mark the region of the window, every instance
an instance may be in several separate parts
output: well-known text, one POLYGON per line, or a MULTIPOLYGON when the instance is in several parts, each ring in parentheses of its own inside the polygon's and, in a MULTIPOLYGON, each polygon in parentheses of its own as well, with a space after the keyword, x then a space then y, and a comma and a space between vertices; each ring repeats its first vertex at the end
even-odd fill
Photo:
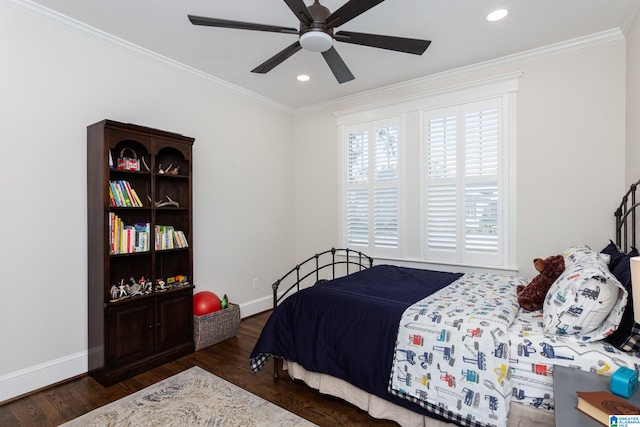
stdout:
POLYGON ((366 107, 336 113, 341 139, 341 179, 340 230, 341 244, 361 250, 373 257, 403 264, 431 264, 427 268, 445 264, 460 272, 460 266, 498 270, 515 270, 515 204, 514 183, 516 170, 515 142, 516 94, 521 73, 514 73, 480 81, 366 107))
POLYGON ((399 235, 399 120, 393 119, 345 127, 346 169, 346 185, 344 209, 346 242, 349 247, 356 247, 372 255, 384 255, 397 254, 400 246, 399 235))
POLYGON ((499 266, 503 264, 503 252, 505 248, 505 221, 503 205, 508 201, 503 190, 503 114, 501 98, 463 104, 447 108, 424 111, 423 162, 424 238, 424 259, 470 264, 492 265, 499 266))

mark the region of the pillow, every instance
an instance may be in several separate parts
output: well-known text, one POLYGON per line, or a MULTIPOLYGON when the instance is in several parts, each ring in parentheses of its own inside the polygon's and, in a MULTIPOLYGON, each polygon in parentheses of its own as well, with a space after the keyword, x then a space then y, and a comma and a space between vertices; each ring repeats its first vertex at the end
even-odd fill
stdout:
POLYGON ((634 248, 627 254, 622 253, 614 267, 610 267, 613 274, 628 292, 628 301, 619 325, 615 332, 606 338, 607 342, 622 351, 640 351, 640 324, 635 323, 634 315, 631 285, 630 258, 634 257, 639 255, 637 249, 634 248))
POLYGON ((594 252, 589 246, 585 245, 577 245, 569 248, 562 253, 565 258, 565 266, 582 263, 583 264, 588 264, 595 263, 600 264, 605 261, 600 257, 598 253, 594 252))
POLYGON ((612 273, 617 264, 626 256, 614 242, 610 240, 610 243, 604 248, 600 251, 601 257, 604 253, 609 259, 603 258, 607 261, 609 269, 612 273))
POLYGON ((593 341, 599 340, 611 335, 620 322, 627 300, 627 291, 609 270, 604 260, 587 246, 583 245, 570 248, 563 253, 569 264, 563 273, 552 285, 547 294, 543 307, 543 320, 545 333, 563 335, 580 342, 593 341))

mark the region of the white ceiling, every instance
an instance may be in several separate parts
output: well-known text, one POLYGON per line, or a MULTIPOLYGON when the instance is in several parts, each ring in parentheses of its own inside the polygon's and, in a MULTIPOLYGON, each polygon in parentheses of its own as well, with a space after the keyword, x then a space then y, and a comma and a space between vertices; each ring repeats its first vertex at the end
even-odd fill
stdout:
MULTIPOLYGON (((636 14, 640 0, 387 0, 341 26, 338 30, 362 32, 432 40, 431 46, 420 56, 337 42, 334 45, 356 79, 339 85, 320 53, 300 51, 266 74, 254 74, 251 70, 295 41, 297 35, 197 26, 192 25, 187 18, 187 14, 287 27, 298 27, 299 22, 283 0, 33 0, 38 4, 106 33, 292 108, 300 108, 438 73, 574 39, 614 30, 625 32, 636 14), (503 21, 492 23, 485 21, 486 14, 499 6, 509 9, 510 13, 503 21), (297 74, 308 74, 312 80, 303 83, 296 80, 297 74)), ((344 4, 347 0, 321 0, 321 4, 334 11, 344 4)))

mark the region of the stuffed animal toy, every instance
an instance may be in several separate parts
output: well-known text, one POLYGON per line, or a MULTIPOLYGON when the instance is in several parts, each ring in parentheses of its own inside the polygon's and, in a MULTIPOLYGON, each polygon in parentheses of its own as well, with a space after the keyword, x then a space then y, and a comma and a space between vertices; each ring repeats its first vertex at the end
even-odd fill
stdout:
POLYGON ((530 311, 534 311, 542 309, 545 297, 549 289, 554 282, 563 272, 565 268, 564 259, 563 255, 552 255, 545 259, 535 258, 533 262, 536 269, 540 274, 534 278, 527 286, 522 285, 518 285, 516 290, 518 295, 518 303, 524 309, 530 311))

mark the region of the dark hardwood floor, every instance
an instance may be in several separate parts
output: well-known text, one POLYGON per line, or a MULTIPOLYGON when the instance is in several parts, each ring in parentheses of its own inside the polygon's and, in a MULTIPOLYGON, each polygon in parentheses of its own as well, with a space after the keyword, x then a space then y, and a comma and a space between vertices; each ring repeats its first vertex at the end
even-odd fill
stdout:
POLYGON ((266 312, 242 320, 237 336, 109 387, 103 387, 89 376, 85 375, 8 402, 0 406, 0 426, 6 427, 23 426, 56 426, 180 372, 197 365, 228 381, 237 385, 320 426, 356 425, 365 426, 398 426, 395 422, 376 419, 342 400, 321 394, 301 382, 294 382, 285 374, 274 380, 272 361, 257 374, 252 373, 249 364, 249 355, 265 323, 271 312, 266 312))

